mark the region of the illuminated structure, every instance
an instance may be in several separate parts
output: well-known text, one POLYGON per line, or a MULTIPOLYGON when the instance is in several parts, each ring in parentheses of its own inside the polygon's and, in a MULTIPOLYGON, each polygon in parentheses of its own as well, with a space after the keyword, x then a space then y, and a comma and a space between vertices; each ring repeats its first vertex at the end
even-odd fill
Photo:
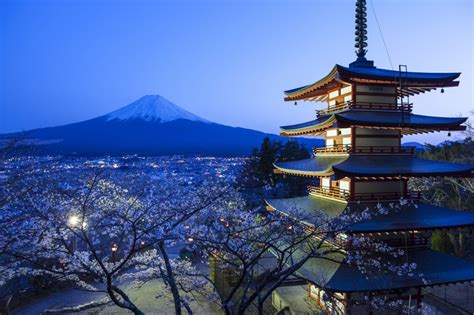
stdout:
MULTIPOLYGON (((285 101, 302 101, 325 102, 327 107, 316 112, 316 119, 303 123, 281 127, 281 136, 325 136, 325 147, 314 149, 314 157, 306 160, 274 163, 275 171, 283 174, 319 178, 320 185, 308 187, 309 195, 295 198, 267 200, 269 210, 277 211, 301 220, 305 217, 322 216, 336 220, 344 214, 353 213, 378 204, 390 210, 389 204, 405 201, 406 205, 400 210, 349 225, 341 232, 339 241, 343 243, 347 235, 360 235, 383 241, 392 246, 402 248, 406 251, 406 260, 417 264, 416 272, 424 277, 399 276, 388 273, 366 276, 355 266, 345 263, 343 255, 334 256, 334 262, 315 258, 304 266, 297 275, 308 283, 308 296, 328 312, 354 313, 372 313, 365 297, 371 299, 383 294, 401 300, 419 308, 423 298, 423 287, 456 283, 474 280, 474 265, 455 257, 431 250, 428 243, 433 230, 450 230, 474 226, 474 214, 429 205, 419 201, 421 192, 408 190, 408 179, 415 177, 473 177, 474 166, 425 160, 414 156, 415 148, 402 146, 401 139, 405 135, 442 131, 464 130, 466 118, 452 118, 425 116, 412 113, 411 96, 439 89, 457 86, 460 73, 435 73, 409 72, 402 65, 398 71, 375 68, 373 61, 366 60, 366 4, 364 0, 358 0, 356 6, 356 49, 357 59, 347 67, 336 64, 327 76, 312 84, 286 91, 285 101), (322 299, 323 292, 335 299, 322 299)), ((350 242, 342 245, 350 248, 350 242)))

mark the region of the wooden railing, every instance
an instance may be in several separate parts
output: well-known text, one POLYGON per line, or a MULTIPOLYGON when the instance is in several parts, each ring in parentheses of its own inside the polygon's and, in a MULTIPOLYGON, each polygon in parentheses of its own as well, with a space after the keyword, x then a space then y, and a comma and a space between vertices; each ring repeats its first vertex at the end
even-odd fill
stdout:
POLYGON ((421 192, 417 191, 412 192, 408 192, 404 193, 400 192, 388 192, 366 193, 355 193, 350 196, 350 201, 379 201, 398 200, 402 199, 413 200, 421 200, 421 192))
POLYGON ((415 153, 416 148, 413 146, 355 146, 357 147, 352 147, 348 149, 348 153, 355 154, 409 154, 411 155, 415 153))
POLYGON ((406 238, 408 239, 402 238, 383 240, 385 241, 383 242, 392 247, 398 248, 411 247, 424 247, 428 245, 428 239, 424 237, 414 236, 413 234, 409 234, 411 235, 406 238))
POLYGON ((308 190, 310 194, 322 195, 323 196, 334 198, 342 200, 347 200, 349 197, 349 191, 336 188, 332 187, 329 188, 317 186, 308 186, 308 190))
POLYGON ((322 147, 317 147, 313 148, 313 152, 315 155, 318 154, 332 154, 343 153, 347 153, 350 148, 350 146, 348 145, 343 145, 337 144, 337 145, 322 147))
POLYGON ((337 104, 321 110, 317 110, 316 113, 318 117, 320 116, 347 109, 372 110, 377 110, 377 111, 381 110, 402 112, 410 113, 412 110, 412 103, 395 104, 393 103, 382 103, 362 102, 358 102, 348 101, 343 103, 337 104))
POLYGON ((420 200, 422 196, 421 197, 421 192, 417 191, 405 192, 386 192, 364 193, 355 193, 351 194, 349 190, 342 190, 338 188, 334 187, 329 187, 313 186, 311 185, 307 187, 310 194, 319 195, 338 199, 342 200, 355 201, 391 201, 403 199, 410 200, 420 200))
POLYGON ((350 153, 351 154, 405 154, 414 155, 416 148, 412 146, 361 146, 351 147, 350 145, 336 144, 336 145, 324 147, 317 147, 313 148, 313 152, 315 155, 334 154, 350 153))

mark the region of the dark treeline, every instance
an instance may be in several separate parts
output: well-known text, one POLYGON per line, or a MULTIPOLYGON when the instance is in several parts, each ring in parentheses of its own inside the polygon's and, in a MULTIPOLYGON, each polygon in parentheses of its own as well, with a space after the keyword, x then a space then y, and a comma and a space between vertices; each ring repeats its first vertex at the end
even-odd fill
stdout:
MULTIPOLYGON (((465 211, 474 212, 474 180, 471 178, 449 178, 435 177, 436 178, 413 179, 411 183, 413 190, 423 190, 423 198, 425 202, 438 206, 465 211)), ((459 141, 453 141, 445 142, 439 145, 431 145, 427 144, 425 149, 417 153, 419 157, 431 160, 459 163, 474 164, 474 142, 471 137, 459 141)), ((474 259, 474 238, 470 233, 461 230, 445 232, 440 230, 432 234, 432 247, 437 250, 457 255, 462 257, 467 256, 474 259)))
POLYGON ((307 185, 315 181, 313 179, 309 179, 296 176, 288 176, 280 174, 275 174, 274 170, 275 168, 273 164, 276 161, 289 161, 305 159, 312 157, 309 150, 303 145, 296 141, 287 141, 285 144, 280 141, 274 141, 267 137, 263 141, 260 147, 254 149, 251 156, 245 164, 238 180, 247 201, 250 205, 255 206, 262 205, 262 198, 284 198, 304 195, 307 191, 307 185))

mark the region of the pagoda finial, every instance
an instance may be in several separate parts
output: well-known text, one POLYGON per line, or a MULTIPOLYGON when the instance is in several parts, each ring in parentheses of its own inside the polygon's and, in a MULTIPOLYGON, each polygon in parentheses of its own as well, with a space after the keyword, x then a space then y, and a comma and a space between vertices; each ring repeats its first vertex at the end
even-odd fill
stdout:
POLYGON ((355 23, 356 21, 355 29, 355 33, 356 37, 355 40, 356 42, 355 47, 357 48, 356 55, 360 58, 364 58, 367 51, 365 48, 367 47, 367 23, 366 25, 367 20, 366 15, 367 17, 366 8, 366 0, 356 0, 356 8, 355 23))
POLYGON ((356 3, 355 26, 355 44, 357 59, 356 61, 350 64, 350 66, 355 67, 373 67, 373 61, 370 61, 365 58, 367 51, 367 26, 366 0, 357 0, 356 3))

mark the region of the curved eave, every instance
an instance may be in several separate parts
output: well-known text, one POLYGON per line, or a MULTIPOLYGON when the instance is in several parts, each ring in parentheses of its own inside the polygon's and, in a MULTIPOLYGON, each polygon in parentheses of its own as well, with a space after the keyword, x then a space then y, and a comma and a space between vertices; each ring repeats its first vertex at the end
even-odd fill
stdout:
POLYGON ((359 79, 381 81, 386 84, 400 84, 400 75, 405 86, 434 87, 434 88, 456 86, 460 83, 454 80, 458 78, 461 73, 458 72, 454 73, 442 73, 420 72, 404 72, 400 73, 399 71, 384 69, 365 67, 345 67, 340 65, 336 65, 336 69, 341 79, 355 80, 359 79))
POLYGON ((474 280, 474 264, 451 255, 446 254, 429 249, 408 249, 405 255, 395 259, 389 255, 381 258, 383 266, 389 260, 393 263, 401 265, 408 260, 408 263, 415 263, 417 267, 414 272, 416 274, 423 274, 423 277, 415 276, 403 275, 375 270, 371 272, 369 267, 370 276, 369 277, 356 266, 351 266, 345 263, 336 261, 341 257, 330 257, 331 261, 319 258, 312 258, 296 272, 299 276, 312 283, 327 290, 344 293, 359 292, 371 292, 432 286, 466 282, 474 280))
POLYGON ((340 85, 340 82, 336 81, 337 68, 335 65, 330 72, 323 78, 315 83, 292 89, 284 91, 286 96, 285 101, 301 100, 310 97, 316 97, 327 93, 328 89, 333 88, 340 85))
POLYGON ((350 177, 363 178, 406 177, 430 177, 437 176, 460 177, 474 177, 474 165, 470 164, 451 163, 427 160, 411 156, 374 156, 366 155, 364 156, 351 156, 343 162, 333 166, 334 172, 337 178, 350 177))
POLYGON ((367 84, 381 84, 398 86, 400 83, 400 75, 402 76, 403 90, 399 93, 411 95, 428 92, 437 88, 452 87, 459 85, 459 81, 454 81, 459 77, 461 73, 438 73, 416 72, 402 72, 391 70, 368 67, 346 67, 336 64, 328 75, 315 83, 284 91, 286 96, 283 100, 288 101, 306 100, 323 101, 323 96, 328 93, 328 90, 336 87, 341 86, 342 82, 346 83, 367 84))
POLYGON ((398 208, 396 203, 382 202, 381 205, 388 210, 386 214, 379 214, 375 207, 375 203, 364 203, 350 204, 349 209, 346 202, 341 202, 313 195, 308 195, 303 197, 299 197, 279 199, 269 199, 265 201, 270 209, 291 217, 304 223, 311 225, 318 220, 331 220, 338 226, 344 226, 345 233, 362 234, 411 231, 418 230, 439 230, 464 227, 474 227, 474 213, 461 211, 439 207, 419 202, 409 203, 398 208), (338 222, 338 217, 346 211, 355 214, 365 211, 367 208, 371 209, 372 218, 355 222, 338 222))
POLYGON ((334 174, 333 170, 333 166, 343 162, 349 157, 347 156, 319 156, 309 159, 295 161, 285 162, 278 162, 272 163, 278 172, 293 175, 312 177, 330 176, 330 175, 334 174))
POLYGON ((336 201, 318 196, 308 195, 309 196, 280 199, 269 199, 265 201, 269 208, 272 210, 300 221, 306 224, 313 225, 316 220, 321 220, 323 219, 328 221, 337 218, 347 207, 347 202, 336 201))
POLYGON ((412 114, 405 114, 394 112, 370 111, 349 110, 345 112, 335 114, 337 122, 345 125, 365 127, 398 128, 423 132, 434 131, 442 131, 463 130, 467 127, 461 125, 467 120, 467 117, 441 117, 412 114))
POLYGON ((303 123, 299 124, 292 125, 286 126, 281 126, 280 129, 282 130, 280 134, 282 136, 290 136, 313 135, 319 135, 327 129, 333 126, 336 118, 335 114, 330 116, 326 116, 318 118, 318 119, 303 123))
MULTIPOLYGON (((348 227, 347 231, 353 233, 360 233, 362 234, 369 233, 397 232, 419 230, 442 230, 454 228, 469 227, 474 227, 474 213, 461 211, 435 206, 420 202, 415 202, 401 207, 400 209, 390 207, 390 203, 382 203, 383 206, 388 209, 388 214, 379 214, 368 220, 355 223, 348 227)), ((356 208, 362 212, 367 205, 360 204, 358 205, 351 205, 352 209, 356 208)))
POLYGON ((308 177, 315 177, 330 176, 334 174, 331 167, 327 170, 319 172, 314 171, 310 171, 298 170, 282 167, 275 163, 274 162, 274 167, 281 173, 291 175, 301 176, 308 177))

